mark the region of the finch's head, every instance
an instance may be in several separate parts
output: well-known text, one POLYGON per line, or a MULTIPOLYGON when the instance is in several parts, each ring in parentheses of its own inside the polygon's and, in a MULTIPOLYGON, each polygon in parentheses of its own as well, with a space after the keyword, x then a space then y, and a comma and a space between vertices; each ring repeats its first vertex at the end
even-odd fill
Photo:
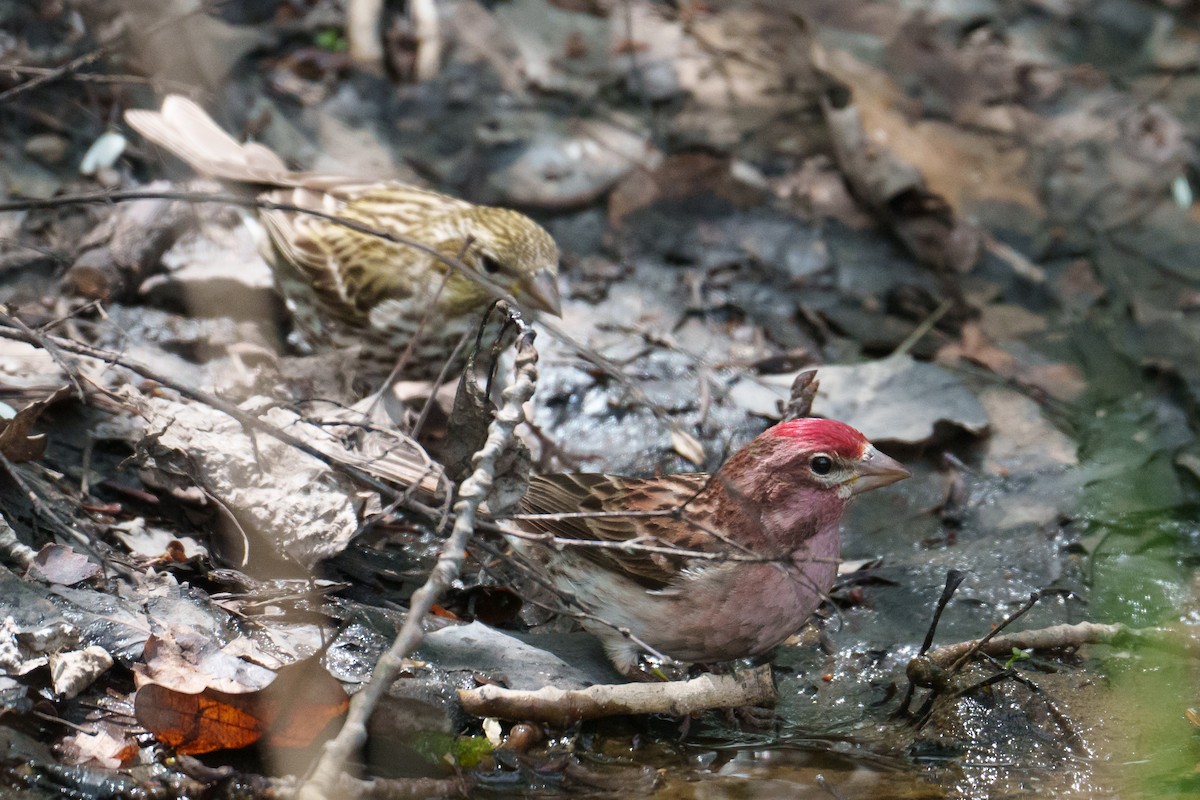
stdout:
MULTIPOLYGON (((561 311, 561 304, 557 283, 559 252, 555 242, 546 230, 525 215, 508 209, 478 206, 459 213, 459 228, 466 248, 452 254, 474 270, 510 293, 520 304, 559 316, 561 311)), ((461 285, 456 289, 465 294, 473 294, 472 286, 461 285)), ((486 294, 485 290, 472 282, 478 293, 486 294)))
POLYGON ((816 502, 825 497, 839 506, 852 496, 902 480, 911 474, 900 463, 878 451, 861 432, 841 422, 812 418, 804 418, 781 423, 765 431, 731 458, 721 470, 742 492, 754 487, 754 493, 766 502, 770 499, 781 500, 803 492, 816 502))
POLYGON ((811 418, 802 418, 781 423, 767 430, 752 443, 762 446, 764 459, 802 483, 832 490, 845 497, 891 484, 910 476, 910 472, 898 462, 877 450, 861 432, 839 421, 811 418))
POLYGON ((811 536, 838 524, 852 496, 905 479, 911 474, 900 463, 878 451, 860 431, 837 421, 806 418, 780 423, 764 432, 736 453, 719 470, 710 490, 722 505, 750 516, 765 538, 790 549, 811 536))

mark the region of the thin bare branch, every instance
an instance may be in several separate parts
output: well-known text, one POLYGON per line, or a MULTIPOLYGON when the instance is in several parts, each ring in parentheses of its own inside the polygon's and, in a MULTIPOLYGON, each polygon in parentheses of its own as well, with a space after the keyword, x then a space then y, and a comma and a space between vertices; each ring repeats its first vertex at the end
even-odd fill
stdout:
MULTIPOLYGON (((301 451, 365 487, 377 492, 389 502, 402 498, 402 492, 358 467, 333 457, 310 444, 218 397, 176 380, 163 373, 113 352, 60 337, 45 336, 40 338, 50 342, 63 351, 96 359, 102 362, 123 367, 175 391, 187 398, 207 405, 230 416, 248 429, 259 431, 301 451)), ((437 520, 442 516, 438 510, 412 498, 403 498, 402 507, 429 520, 437 520)), ((30 335, 16 327, 0 322, 0 337, 41 346, 39 337, 30 335)))
POLYGON ((577 690, 564 690, 549 686, 535 691, 512 690, 493 685, 459 690, 458 697, 465 710, 473 715, 525 721, 543 722, 559 727, 567 727, 582 720, 615 715, 658 714, 685 716, 694 712, 715 708, 736 708, 761 705, 774 701, 777 696, 769 665, 725 675, 706 674, 690 680, 653 683, 600 684, 577 690))
POLYGON ((347 718, 340 733, 327 744, 311 778, 299 791, 300 800, 322 800, 339 796, 339 782, 351 760, 367 741, 367 720, 382 696, 399 674, 403 659, 415 650, 423 639, 423 622, 426 615, 459 573, 466 554, 466 546, 475 533, 475 517, 491 489, 498 460, 510 444, 516 428, 524 419, 523 405, 532 397, 536 385, 537 355, 532 345, 533 331, 527 328, 518 341, 515 380, 502 394, 503 402, 489 428, 487 440, 474 458, 475 470, 460 486, 459 497, 454 507, 455 515, 453 530, 441 549, 438 559, 424 585, 413 594, 406 620, 392 647, 377 663, 370 682, 353 697, 347 718))

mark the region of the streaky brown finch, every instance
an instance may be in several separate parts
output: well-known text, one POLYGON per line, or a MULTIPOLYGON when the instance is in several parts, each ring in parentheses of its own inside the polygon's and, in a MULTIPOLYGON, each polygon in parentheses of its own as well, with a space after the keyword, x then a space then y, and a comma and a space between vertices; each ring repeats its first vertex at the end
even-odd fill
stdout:
MULTIPOLYGON (((300 211, 260 209, 259 213, 273 246, 270 259, 276 280, 299 328, 314 346, 360 347, 364 379, 384 378, 404 355, 400 376, 407 379, 435 378, 465 335, 475 330, 494 297, 484 286, 427 252, 300 211)), ((556 284, 559 252, 551 236, 528 217, 513 210, 481 206, 395 181, 358 179, 290 171, 278 155, 258 143, 239 144, 197 104, 177 94, 164 99, 161 110, 128 110, 125 121, 148 140, 168 150, 200 173, 226 182, 254 187, 262 200, 325 213, 424 244, 447 258, 457 259, 507 292, 521 305, 559 315, 560 303, 556 284)), ((448 374, 461 371, 461 358, 448 374)))
POLYGON ((583 619, 583 626, 598 638, 618 671, 628 676, 638 675, 639 642, 677 661, 703 664, 765 654, 799 629, 827 595, 836 578, 841 517, 854 496, 901 480, 911 475, 901 464, 877 450, 859 431, 835 420, 803 418, 774 425, 736 453, 715 474, 683 474, 654 478, 630 478, 599 474, 568 474, 533 476, 516 522, 525 532, 557 536, 559 543, 510 535, 512 546, 594 619, 583 619), (612 547, 623 543, 634 543, 643 549, 612 547))

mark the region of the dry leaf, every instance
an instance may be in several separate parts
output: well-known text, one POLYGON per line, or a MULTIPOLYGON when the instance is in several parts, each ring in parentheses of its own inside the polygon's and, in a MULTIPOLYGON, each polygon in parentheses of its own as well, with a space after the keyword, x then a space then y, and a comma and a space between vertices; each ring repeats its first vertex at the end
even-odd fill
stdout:
POLYGON ((59 745, 64 763, 75 765, 80 765, 92 762, 106 769, 116 769, 131 764, 138 754, 139 748, 135 740, 124 738, 118 739, 104 729, 94 734, 86 733, 78 733, 64 738, 59 745))
POLYGON ((701 465, 705 459, 705 453, 702 444, 692 435, 678 428, 673 428, 671 432, 671 443, 675 452, 688 461, 696 465, 701 465))
POLYGON ((350 701, 341 686, 321 665, 319 659, 309 659, 278 671, 278 678, 262 691, 234 694, 208 689, 191 695, 154 683, 139 688, 135 700, 135 714, 138 722, 164 743, 183 753, 194 754, 244 747, 263 739, 272 747, 305 748, 335 720, 345 713, 350 701))
POLYGON ((47 407, 69 393, 69 387, 62 387, 43 400, 31 403, 20 411, 10 420, 0 420, 0 452, 10 461, 14 463, 28 462, 40 459, 46 448, 46 434, 31 434, 30 430, 47 407))
POLYGON ((39 551, 26 574, 27 578, 40 581, 70 586, 87 580, 100 573, 101 567, 97 564, 92 562, 85 556, 64 545, 48 544, 39 551))
POLYGON ((254 692, 263 689, 275 679, 275 672, 225 653, 214 639, 188 627, 173 625, 167 630, 150 636, 144 647, 142 664, 135 664, 133 668, 139 684, 158 683, 186 694, 197 694, 208 689, 234 694, 254 692))

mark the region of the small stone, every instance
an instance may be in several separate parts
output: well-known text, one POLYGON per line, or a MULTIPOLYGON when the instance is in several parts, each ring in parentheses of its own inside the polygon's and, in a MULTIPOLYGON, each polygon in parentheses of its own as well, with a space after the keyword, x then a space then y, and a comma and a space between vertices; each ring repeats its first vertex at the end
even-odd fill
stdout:
POLYGON ((82 176, 95 176, 99 182, 106 183, 114 176, 106 174, 116 163, 125 150, 127 143, 125 137, 118 133, 110 131, 103 134, 95 140, 80 162, 79 171, 82 176))
POLYGON ((66 139, 56 134, 47 133, 31 136, 25 143, 24 151, 26 155, 48 165, 52 165, 60 163, 66 158, 68 143, 66 139))

